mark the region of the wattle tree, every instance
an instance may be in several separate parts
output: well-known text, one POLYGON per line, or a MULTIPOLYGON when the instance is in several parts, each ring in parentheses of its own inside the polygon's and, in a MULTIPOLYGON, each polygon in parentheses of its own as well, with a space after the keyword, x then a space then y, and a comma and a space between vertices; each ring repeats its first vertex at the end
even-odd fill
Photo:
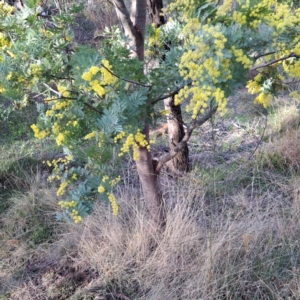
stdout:
MULTIPOLYGON (((121 178, 113 174, 112 160, 129 152, 135 161, 146 204, 155 226, 160 227, 166 222, 159 176, 163 166, 185 149, 194 129, 208 120, 216 113, 225 114, 228 96, 235 93, 236 87, 247 86, 250 93, 257 94, 255 101, 266 108, 277 91, 283 88, 287 82, 300 79, 300 41, 299 36, 300 10, 294 1, 256 0, 223 1, 195 0, 174 1, 167 9, 170 20, 158 28, 146 27, 147 0, 132 0, 130 11, 122 0, 112 0, 122 24, 124 34, 116 26, 104 32, 105 37, 99 48, 77 45, 74 41, 69 25, 80 8, 75 6, 66 14, 62 13, 48 18, 42 18, 40 6, 24 7, 18 11, 4 2, 0 2, 0 91, 3 98, 10 99, 15 110, 24 107, 38 96, 43 98, 42 103, 38 102, 39 122, 32 125, 35 137, 42 139, 50 139, 64 149, 65 157, 46 163, 54 169, 48 180, 60 182, 57 194, 64 217, 78 222, 92 211, 93 204, 98 198, 109 201, 114 215, 118 214, 118 205, 112 190, 121 178), (187 127, 180 141, 176 141, 170 151, 156 160, 152 159, 149 129, 160 119, 165 118, 166 110, 162 110, 163 101, 173 96, 175 106, 185 102, 184 122, 187 127), (249 70, 258 72, 254 79, 249 80, 249 70), (69 162, 80 159, 80 164, 69 162)), ((8 108, 3 105, 2 116, 9 113, 8 108)))

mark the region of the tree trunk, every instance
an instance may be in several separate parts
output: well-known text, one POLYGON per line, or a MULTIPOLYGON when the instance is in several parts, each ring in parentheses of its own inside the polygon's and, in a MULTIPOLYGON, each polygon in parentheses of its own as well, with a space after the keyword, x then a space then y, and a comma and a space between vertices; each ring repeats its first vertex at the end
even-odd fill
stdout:
MULTIPOLYGON (((176 106, 174 103, 174 97, 169 97, 164 100, 165 109, 169 111, 169 114, 167 118, 168 126, 168 136, 170 152, 172 152, 177 145, 181 142, 185 134, 184 130, 182 117, 181 110, 181 106, 179 105, 176 106)), ((188 146, 186 143, 183 148, 172 160, 172 166, 175 171, 185 172, 189 172, 189 151, 188 146)))
MULTIPOLYGON (((174 101, 174 96, 164 100, 165 109, 169 111, 169 115, 167 120, 168 126, 168 130, 169 144, 170 152, 181 142, 185 134, 183 126, 183 123, 180 105, 175 106, 174 101)), ((154 23, 155 27, 157 28, 166 23, 165 19, 162 13, 163 5, 163 0, 147 0, 147 4, 150 18, 151 22, 154 23)), ((187 172, 189 169, 189 153, 188 146, 186 143, 183 148, 176 156, 172 158, 172 168, 176 171, 183 172, 187 172)), ((170 49, 168 44, 165 44, 165 51, 170 49)))
POLYGON ((163 5, 163 1, 161 0, 147 0, 147 5, 151 22, 154 23, 157 28, 164 24, 165 24, 165 19, 162 13, 163 5))
MULTIPOLYGON (((145 203, 155 225, 156 226, 160 227, 165 223, 162 202, 162 195, 158 175, 155 171, 151 154, 146 147, 140 147, 138 150, 138 160, 136 161, 137 169, 142 187, 145 203)), ((138 57, 142 62, 144 59, 144 41, 146 21, 146 0, 132 0, 131 8, 131 12, 130 16, 123 0, 113 0, 124 29, 125 34, 130 40, 129 45, 132 49, 132 57, 138 57)), ((143 131, 143 133, 149 141, 149 127, 146 120, 144 120, 145 124, 143 131)))
MULTIPOLYGON (((155 170, 151 154, 145 147, 139 147, 138 152, 139 157, 137 162, 136 160, 137 170, 139 175, 139 179, 141 183, 144 197, 147 208, 149 211, 155 224, 160 227, 165 224, 165 219, 164 208, 162 200, 162 193, 160 184, 159 179, 159 174, 155 172, 155 170)), ((150 126, 146 125, 143 131, 149 141, 149 127, 150 126)))

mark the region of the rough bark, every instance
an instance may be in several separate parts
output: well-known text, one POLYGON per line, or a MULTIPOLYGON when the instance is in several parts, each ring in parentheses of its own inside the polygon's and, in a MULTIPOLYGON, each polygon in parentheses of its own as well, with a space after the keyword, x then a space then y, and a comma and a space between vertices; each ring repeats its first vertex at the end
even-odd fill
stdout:
POLYGON ((203 116, 199 119, 194 120, 187 129, 187 130, 181 142, 177 144, 177 146, 173 148, 170 152, 166 154, 161 157, 160 158, 156 165, 155 172, 159 173, 161 169, 168 161, 172 160, 172 158, 176 157, 181 150, 185 147, 191 136, 193 132, 196 127, 200 127, 202 125, 207 121, 215 114, 217 110, 217 106, 213 107, 210 107, 206 112, 204 116, 203 116))
POLYGON ((160 27, 161 25, 165 24, 165 19, 162 13, 163 5, 163 1, 161 0, 147 0, 147 5, 151 22, 154 23, 156 27, 160 27))
MULTIPOLYGON (((139 158, 136 162, 139 179, 141 183, 144 197, 147 208, 151 215, 155 225, 160 227, 165 224, 165 219, 164 208, 162 198, 162 193, 160 184, 159 179, 159 172, 155 172, 153 161, 151 154, 145 147, 140 147, 138 151, 139 158)), ((146 125, 143 132, 149 140, 149 127, 150 126, 146 125)))
MULTIPOLYGON (((155 171, 151 154, 146 147, 140 147, 138 150, 138 159, 136 163, 145 201, 148 210, 151 216, 155 226, 161 227, 165 222, 164 218, 162 200, 162 195, 158 175, 155 171)), ((117 10, 118 15, 123 25, 125 35, 130 38, 130 46, 132 50, 132 57, 138 57, 142 62, 144 59, 144 41, 146 21, 146 0, 133 0, 131 6, 131 13, 128 12, 123 0, 113 0, 114 4, 117 10)), ((149 127, 146 120, 144 120, 145 124, 143 131, 149 141, 149 127)))
MULTIPOLYGON (((169 111, 169 114, 167 119, 168 127, 168 133, 169 147, 171 151, 181 142, 185 134, 183 125, 183 121, 181 111, 181 106, 179 105, 176 106, 174 103, 174 95, 171 97, 169 97, 164 100, 165 109, 169 111)), ((155 25, 156 29, 157 28, 166 23, 165 19, 162 13, 163 5, 163 0, 147 0, 147 5, 151 22, 155 25)), ((172 168, 176 171, 183 172, 187 172, 189 169, 189 154, 188 145, 186 144, 178 154, 172 158, 172 168)), ((168 44, 165 44, 165 51, 170 49, 168 44)))
MULTIPOLYGON (((181 142, 185 134, 184 130, 182 117, 181 110, 181 106, 179 105, 176 106, 174 103, 174 96, 165 99, 164 101, 165 109, 169 111, 169 114, 167 118, 168 126, 168 136, 170 152, 172 152, 177 145, 181 142)), ((187 143, 178 154, 172 158, 172 166, 176 171, 185 172, 189 172, 189 152, 187 143)))

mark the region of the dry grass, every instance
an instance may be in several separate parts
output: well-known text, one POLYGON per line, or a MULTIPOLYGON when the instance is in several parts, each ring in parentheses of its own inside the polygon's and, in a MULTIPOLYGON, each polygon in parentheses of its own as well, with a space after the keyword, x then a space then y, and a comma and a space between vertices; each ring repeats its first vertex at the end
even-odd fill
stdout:
POLYGON ((266 143, 260 154, 260 158, 262 159, 262 163, 267 165, 268 167, 277 169, 286 172, 295 172, 299 170, 300 164, 300 139, 299 130, 300 120, 298 108, 299 103, 299 99, 288 99, 280 96, 273 104, 273 113, 269 118, 269 124, 267 132, 268 136, 268 143, 266 143))
MULTIPOLYGON (((183 182, 181 186, 174 187, 174 182, 169 181, 169 197, 177 197, 177 202, 168 211, 166 228, 162 234, 153 229, 144 208, 141 204, 138 190, 133 194, 132 188, 120 187, 118 200, 120 207, 120 214, 114 218, 105 204, 97 204, 94 213, 79 226, 72 225, 64 226, 65 233, 58 237, 54 245, 43 249, 39 256, 42 261, 48 263, 48 268, 37 267, 40 273, 36 275, 31 273, 25 274, 22 286, 16 280, 10 298, 17 299, 128 299, 169 299, 296 299, 300 296, 299 276, 300 254, 299 250, 300 230, 300 212, 299 179, 295 177, 289 182, 281 183, 282 194, 278 193, 278 182, 272 184, 276 189, 269 188, 266 192, 254 195, 249 194, 247 189, 241 190, 238 194, 221 199, 206 199, 204 192, 199 192, 199 187, 194 183, 183 182), (224 206, 223 200, 231 203, 222 213, 216 206, 224 206), (82 273, 82 281, 74 281, 82 273), (198 198, 193 197, 196 193, 198 198)), ((18 250, 14 250, 14 263, 21 265, 16 256, 29 255, 25 246, 18 245, 18 250)))
POLYGON ((282 137, 273 138, 264 149, 261 154, 263 162, 269 166, 267 167, 275 168, 285 172, 295 172, 299 170, 300 166, 300 137, 299 130, 295 129, 291 129, 286 131, 282 137))
POLYGON ((118 24, 118 20, 113 5, 107 1, 103 0, 93 0, 88 2, 88 5, 86 5, 86 13, 91 21, 93 21, 97 28, 99 32, 103 31, 105 27, 109 28, 113 26, 118 24))
MULTIPOLYGON (((80 232, 79 260, 81 264, 94 266, 102 277, 98 284, 99 291, 104 295, 110 293, 124 293, 135 299, 234 299, 246 298, 263 299, 294 297, 298 296, 298 284, 297 280, 299 259, 297 242, 300 238, 298 210, 285 207, 286 211, 282 209, 282 199, 275 201, 268 193, 255 199, 255 206, 242 194, 235 197, 235 202, 248 203, 248 207, 243 206, 227 215, 221 215, 206 208, 200 209, 182 195, 173 209, 168 211, 168 219, 167 226, 163 234, 156 234, 147 223, 147 219, 127 201, 123 205, 123 210, 117 219, 108 218, 103 208, 98 207, 94 216, 87 221, 80 232), (272 205, 262 209, 266 200, 272 201, 272 205), (150 252, 149 247, 153 242, 155 246, 150 252)), ((178 196, 177 190, 173 196, 178 196)))
POLYGON ((28 178, 26 184, 29 188, 27 192, 23 193, 19 192, 15 193, 9 200, 10 206, 0 217, 1 230, 0 231, 0 288, 3 292, 13 289, 21 283, 27 278, 28 272, 31 265, 42 252, 46 251, 47 245, 52 242, 57 232, 58 228, 55 223, 55 212, 57 209, 57 202, 55 198, 55 190, 47 188, 42 183, 39 173, 28 178))

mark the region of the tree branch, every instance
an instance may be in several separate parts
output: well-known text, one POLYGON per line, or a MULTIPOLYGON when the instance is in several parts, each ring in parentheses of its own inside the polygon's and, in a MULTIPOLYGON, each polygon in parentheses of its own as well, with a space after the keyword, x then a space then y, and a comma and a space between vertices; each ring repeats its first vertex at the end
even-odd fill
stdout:
POLYGON ((130 17, 130 15, 125 4, 123 0, 112 0, 113 3, 116 9, 117 13, 118 16, 124 29, 126 35, 133 41, 137 38, 136 37, 137 32, 132 21, 130 17))
POLYGON ((171 97, 176 96, 174 95, 178 94, 179 91, 186 86, 190 86, 192 83, 191 81, 190 83, 183 85, 175 90, 175 91, 172 92, 163 96, 159 96, 151 102, 153 103, 151 104, 156 104, 157 102, 165 99, 171 97))
POLYGON ((159 160, 157 164, 155 169, 155 173, 158 174, 164 165, 165 164, 177 155, 185 146, 189 140, 195 128, 200 126, 206 122, 208 120, 215 114, 217 110, 217 106, 215 106, 207 111, 207 113, 199 119, 198 120, 194 120, 191 124, 187 129, 187 131, 184 136, 181 142, 177 144, 177 146, 167 154, 163 155, 159 160))
POLYGON ((126 79, 122 77, 121 77, 110 70, 102 64, 101 65, 101 66, 114 76, 120 79, 121 80, 137 85, 142 86, 147 88, 151 88, 154 86, 152 85, 144 84, 142 83, 127 79, 126 79))
POLYGON ((92 110, 102 115, 104 113, 102 112, 90 104, 86 102, 83 102, 84 105, 88 107, 92 110))
POLYGON ((282 61, 292 57, 299 57, 294 53, 290 53, 290 54, 285 56, 269 62, 256 66, 250 69, 250 71, 256 70, 260 68, 266 67, 270 65, 274 64, 280 61, 282 61))
POLYGON ((275 51, 271 51, 271 52, 254 55, 256 56, 252 57, 256 60, 259 58, 270 55, 277 53, 275 51))
MULTIPOLYGON (((67 100, 74 100, 74 101, 78 100, 78 98, 66 97, 62 97, 58 98, 54 98, 48 99, 44 99, 45 102, 49 102, 54 101, 66 99, 67 100)), ((83 104, 92 110, 100 114, 103 114, 103 112, 99 110, 90 104, 86 102, 82 102, 83 104)))

